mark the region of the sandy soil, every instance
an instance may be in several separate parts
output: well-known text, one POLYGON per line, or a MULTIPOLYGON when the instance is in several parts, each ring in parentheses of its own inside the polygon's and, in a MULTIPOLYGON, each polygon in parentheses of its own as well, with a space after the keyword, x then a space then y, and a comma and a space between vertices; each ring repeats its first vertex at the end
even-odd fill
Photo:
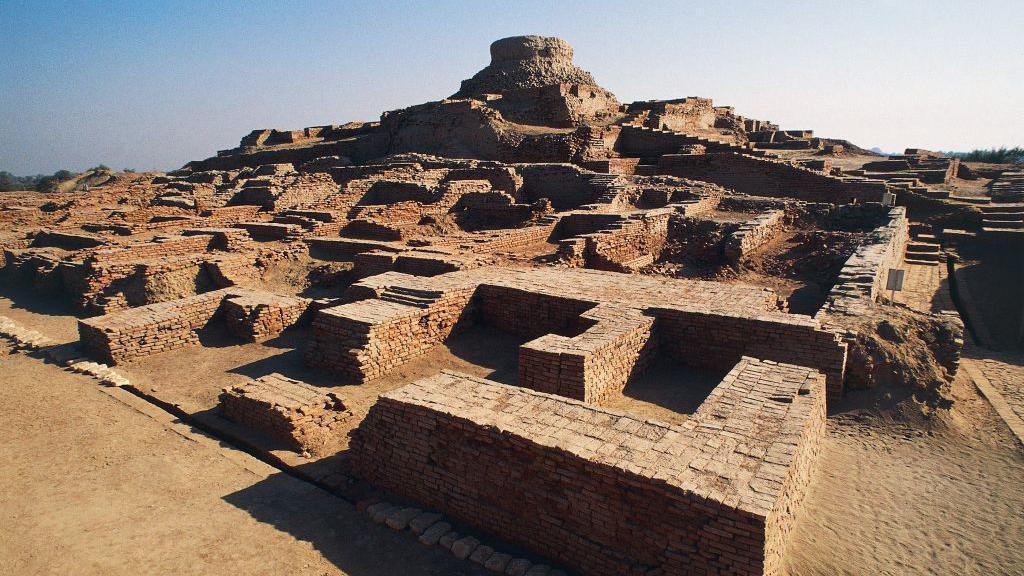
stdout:
POLYGON ((344 501, 272 469, 243 454, 213 442, 196 442, 102 393, 92 381, 20 354, 9 356, 0 349, 0 405, 4 406, 0 427, 0 515, 0 574, 132 575, 136 574, 359 575, 408 574, 484 574, 476 565, 457 561, 439 548, 419 545, 409 533, 397 533, 371 523, 344 501))
MULTIPOLYGON (((841 574, 1024 574, 1024 488, 1024 454, 985 401, 960 377, 955 408, 928 429, 924 424, 905 425, 886 419, 852 412, 833 416, 808 496, 793 533, 785 562, 791 575, 841 574)), ((847 397, 843 402, 850 405, 859 399, 847 397)))

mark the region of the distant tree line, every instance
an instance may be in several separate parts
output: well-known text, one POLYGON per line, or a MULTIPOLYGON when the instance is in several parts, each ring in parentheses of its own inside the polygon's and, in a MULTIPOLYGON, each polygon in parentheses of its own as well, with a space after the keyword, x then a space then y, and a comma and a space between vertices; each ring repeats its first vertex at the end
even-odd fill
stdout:
MULTIPOLYGON (((82 174, 65 170, 59 170, 51 175, 44 175, 16 176, 6 171, 0 171, 0 192, 17 191, 37 191, 44 192, 53 190, 61 183, 72 179, 82 174)), ((86 171, 111 171, 106 165, 101 164, 86 171)))
POLYGON ((985 149, 976 149, 969 152, 953 152, 948 154, 957 157, 964 161, 992 163, 1024 164, 1024 148, 1020 147, 1007 148, 1002 146, 1001 148, 985 149))

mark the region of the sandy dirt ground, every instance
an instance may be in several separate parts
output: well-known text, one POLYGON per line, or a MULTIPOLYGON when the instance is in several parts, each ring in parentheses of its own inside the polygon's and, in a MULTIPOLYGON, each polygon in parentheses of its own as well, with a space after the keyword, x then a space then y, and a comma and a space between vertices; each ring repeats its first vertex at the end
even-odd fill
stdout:
MULTIPOLYGON (((913 426, 853 412, 832 415, 816 472, 786 555, 788 574, 986 575, 1024 573, 1024 452, 990 408, 961 374, 955 387, 956 406, 928 426, 916 422, 913 426)), ((844 403, 853 403, 858 399, 846 397, 844 403)))
POLYGON ((3 407, 0 434, 0 575, 239 574, 354 575, 412 574, 427 575, 484 573, 475 565, 458 561, 437 547, 423 547, 410 535, 372 524, 345 501, 281 473, 244 454, 212 442, 196 442, 101 392, 93 381, 21 354, 10 355, 0 350, 0 403, 3 407))

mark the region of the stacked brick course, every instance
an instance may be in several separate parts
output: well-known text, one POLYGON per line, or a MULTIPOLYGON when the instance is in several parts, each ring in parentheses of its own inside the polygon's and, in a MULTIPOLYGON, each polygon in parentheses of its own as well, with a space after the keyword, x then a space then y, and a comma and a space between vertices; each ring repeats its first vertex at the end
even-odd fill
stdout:
MULTIPOLYGON (((623 272, 631 272, 653 263, 661 254, 667 241, 669 219, 675 209, 665 208, 646 211, 626 216, 595 214, 570 215, 568 219, 599 219, 602 215, 607 222, 595 231, 560 241, 559 256, 565 263, 596 269, 623 272)), ((567 228, 589 227, 584 222, 567 228)))
POLYGON ((559 397, 446 372, 381 396, 352 438, 353 470, 371 483, 439 510, 480 529, 525 546, 586 574, 607 575, 662 573, 777 574, 786 538, 800 503, 824 427, 825 402, 822 376, 813 370, 743 358, 689 421, 679 427, 648 421, 559 397))
POLYGON ((288 297, 262 292, 250 292, 241 295, 229 297, 224 300, 223 307, 228 328, 233 334, 250 341, 259 341, 275 336, 299 322, 310 306, 311 299, 295 297, 288 297))
POLYGON ((333 393, 324 391, 306 383, 274 373, 240 385, 225 388, 220 397, 219 407, 222 415, 230 420, 262 432, 295 450, 321 455, 339 448, 344 439, 343 430, 353 418, 353 414, 339 397, 333 393))
POLYGON ((746 254, 768 243, 781 232, 784 225, 784 210, 770 210, 759 215, 755 218, 742 224, 738 230, 733 233, 725 243, 724 252, 727 259, 733 262, 738 262, 746 254))
POLYGON ((759 196, 787 197, 816 202, 846 203, 853 199, 862 202, 880 202, 889 188, 884 181, 861 178, 844 178, 827 175, 786 161, 731 153, 714 153, 701 155, 688 155, 666 154, 660 158, 658 173, 711 182, 733 189, 741 193, 759 196))
POLYGON ((199 344, 199 332, 210 324, 222 310, 225 300, 241 298, 242 305, 234 306, 236 317, 231 326, 237 333, 250 340, 270 335, 273 330, 285 327, 288 319, 305 309, 309 303, 303 299, 284 298, 240 288, 225 288, 182 299, 142 306, 102 316, 78 320, 78 326, 81 345, 88 354, 111 364, 117 364, 138 357, 199 344), (253 317, 240 317, 246 308, 258 311, 253 317))

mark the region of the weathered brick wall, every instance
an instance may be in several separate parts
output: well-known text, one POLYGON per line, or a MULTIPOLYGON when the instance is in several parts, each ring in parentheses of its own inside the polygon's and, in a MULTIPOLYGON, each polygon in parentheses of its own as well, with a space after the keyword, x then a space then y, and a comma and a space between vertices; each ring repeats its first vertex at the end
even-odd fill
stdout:
POLYGON ((594 302, 567 297, 561 297, 502 286, 483 284, 477 289, 475 301, 475 318, 487 325, 525 337, 535 337, 552 334, 575 335, 593 323, 581 319, 581 314, 595 306, 594 302))
POLYGON ((646 368, 657 349, 656 339, 652 337, 653 318, 642 315, 636 311, 610 305, 600 305, 580 315, 583 320, 594 324, 575 337, 547 334, 520 346, 517 385, 534 390, 598 404, 624 389, 630 377, 640 373, 646 368))
POLYGON ((226 298, 222 304, 228 329, 234 334, 248 341, 258 341, 273 337, 299 322, 310 306, 311 300, 306 298, 280 296, 263 292, 254 292, 226 298))
POLYGON ((224 297, 232 293, 229 289, 223 289, 179 300, 143 306, 104 316, 78 320, 81 347, 90 355, 111 364, 117 364, 136 357, 179 348, 200 343, 197 331, 207 326, 218 310, 224 297))
POLYGON ((101 248, 94 251, 86 261, 89 266, 105 266, 163 257, 184 256, 207 251, 210 247, 212 237, 204 235, 195 236, 174 236, 160 237, 151 242, 140 243, 118 247, 101 248))
POLYGON ((758 215, 753 219, 743 223, 726 241, 724 245, 724 255, 729 261, 737 262, 745 255, 769 242, 782 232, 784 224, 784 210, 771 210, 758 215))
POLYGON ((594 201, 595 190, 587 178, 588 172, 572 164, 523 164, 515 166, 523 181, 522 190, 526 201, 533 202, 542 198, 548 198, 556 210, 568 210, 594 201))
POLYGON ((838 334, 822 329, 818 322, 807 316, 786 314, 779 312, 766 312, 756 317, 711 313, 680 307, 659 307, 651 311, 657 318, 656 328, 665 351, 686 365, 721 369, 733 365, 742 355, 811 367, 826 375, 829 398, 838 398, 841 394, 847 347, 838 334))
POLYGON ((779 560, 811 468, 824 422, 823 377, 812 370, 744 358, 721 383, 687 425, 676 427, 586 405, 572 400, 446 372, 381 396, 351 439, 353 473, 379 487, 411 499, 590 575, 650 574, 779 574, 779 560))
POLYGON ((712 153, 701 155, 686 155, 668 154, 660 158, 658 173, 715 183, 745 194, 774 197, 788 197, 817 202, 848 203, 852 198, 862 202, 880 202, 888 187, 883 181, 829 176, 785 161, 730 153, 712 153))
POLYGON ((305 363, 348 376, 358 381, 374 379, 423 354, 444 341, 452 332, 463 317, 469 314, 468 307, 474 289, 453 290, 423 300, 391 296, 395 300, 382 299, 364 300, 318 311, 313 322, 313 334, 305 353, 305 363))
MULTIPOLYGON (((218 315, 226 299, 242 298, 243 303, 274 301, 275 295, 240 288, 224 288, 190 297, 137 307, 101 316, 78 320, 81 347, 91 356, 116 364, 137 357, 199 344, 199 331, 207 327, 218 315)), ((257 337, 276 327, 277 323, 272 317, 258 315, 249 322, 239 318, 234 328, 248 337, 257 337)), ((293 307, 277 318, 282 320, 294 312, 293 307)))
POLYGON ((225 388, 219 398, 219 407, 221 415, 230 420, 263 433, 292 449, 322 455, 337 449, 344 443, 342 428, 353 418, 353 414, 336 394, 322 390, 309 384, 273 373, 242 384, 225 388))
POLYGON ((871 234, 846 262, 840 272, 838 281, 831 291, 819 315, 830 311, 841 312, 856 306, 858 299, 876 300, 884 290, 889 269, 898 267, 902 262, 909 236, 909 225, 905 207, 896 207, 889 211, 887 222, 874 230, 871 234))
POLYGON ((674 210, 668 209, 659 209, 645 212, 628 218, 618 226, 586 236, 585 259, 587 267, 602 270, 629 272, 650 264, 659 258, 667 242, 669 218, 674 210))

